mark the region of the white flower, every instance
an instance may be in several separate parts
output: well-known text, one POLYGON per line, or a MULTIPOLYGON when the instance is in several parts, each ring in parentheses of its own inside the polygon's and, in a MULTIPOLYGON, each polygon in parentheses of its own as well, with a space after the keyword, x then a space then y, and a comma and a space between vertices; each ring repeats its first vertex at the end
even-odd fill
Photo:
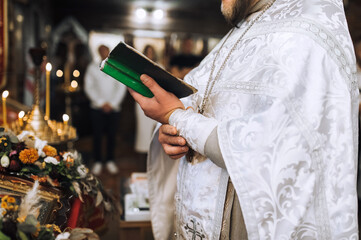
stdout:
POLYGON ((31 132, 27 131, 24 131, 17 136, 19 140, 20 141, 24 141, 28 146, 36 148, 40 157, 44 157, 46 156, 44 152, 43 153, 43 148, 47 145, 47 141, 44 141, 32 135, 31 132), (34 146, 31 145, 35 144, 34 145, 34 146), (32 143, 33 142, 35 143, 32 143))
POLYGON ((76 151, 72 152, 67 152, 63 154, 63 160, 67 160, 68 157, 73 159, 75 159, 73 160, 78 159, 79 155, 78 157, 78 152, 76 151))
POLYGON ((89 171, 89 169, 84 165, 82 164, 77 167, 77 171, 79 174, 81 178, 85 178, 89 171))
POLYGON ((29 131, 23 131, 17 136, 20 141, 24 141, 26 137, 27 137, 31 134, 30 133, 29 131))
POLYGON ((19 140, 20 141, 24 142, 26 146, 31 147, 29 148, 34 148, 35 142, 35 138, 32 134, 32 133, 28 131, 24 131, 17 136, 19 140))
POLYGON ((72 153, 71 152, 67 152, 63 154, 63 160, 67 160, 68 157, 72 158, 72 153))
POLYGON ((4 214, 6 211, 6 209, 2 208, 0 208, 0 221, 2 219, 4 214))
POLYGON ((48 158, 47 156, 44 160, 44 162, 49 163, 56 165, 60 164, 59 163, 57 159, 53 157, 48 156, 48 158))
POLYGON ((55 240, 65 240, 69 239, 70 235, 70 233, 69 232, 66 232, 62 233, 58 235, 57 236, 55 240))
POLYGON ((40 155, 40 157, 44 157, 47 155, 43 152, 43 148, 47 145, 47 141, 40 140, 39 138, 35 138, 35 148, 37 149, 39 157, 40 155))
POLYGON ((1 166, 5 168, 7 168, 9 166, 10 162, 10 160, 8 156, 4 154, 1 158, 0 163, 1 161, 1 166))

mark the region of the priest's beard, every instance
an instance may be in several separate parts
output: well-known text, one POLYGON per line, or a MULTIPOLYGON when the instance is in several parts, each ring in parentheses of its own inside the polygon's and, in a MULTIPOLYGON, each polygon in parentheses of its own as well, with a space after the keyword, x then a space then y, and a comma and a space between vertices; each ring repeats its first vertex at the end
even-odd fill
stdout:
POLYGON ((252 4, 254 0, 233 0, 233 1, 226 4, 222 1, 221 10, 227 22, 232 25, 235 26, 246 17, 249 13, 252 6, 252 4))

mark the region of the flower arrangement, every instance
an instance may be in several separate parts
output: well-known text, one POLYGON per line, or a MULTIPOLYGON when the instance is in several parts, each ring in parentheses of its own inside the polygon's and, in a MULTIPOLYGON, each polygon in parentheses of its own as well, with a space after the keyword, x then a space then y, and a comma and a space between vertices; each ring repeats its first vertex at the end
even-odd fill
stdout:
POLYGON ((39 212, 38 198, 36 198, 36 192, 39 185, 37 181, 36 181, 31 191, 21 200, 21 204, 19 205, 14 197, 6 195, 1 198, 0 213, 0 239, 3 240, 43 240, 47 240, 84 239, 99 240, 99 236, 90 229, 81 229, 83 228, 68 229, 62 232, 58 225, 50 224, 40 225, 35 215, 38 210, 39 212))
POLYGON ((5 132, 0 130, 0 162, 1 164, 0 171, 15 173, 21 176, 25 176, 37 180, 42 183, 48 183, 52 186, 57 187, 63 187, 70 190, 77 195, 81 193, 74 188, 74 181, 77 182, 87 177, 88 170, 81 162, 81 158, 77 152, 59 152, 53 147, 47 144, 47 142, 39 139, 31 135, 30 132, 24 131, 20 135, 16 136, 9 132, 5 132))
POLYGON ((88 195, 95 200, 95 207, 102 207, 105 211, 120 215, 121 211, 120 204, 110 195, 104 190, 99 180, 92 175, 84 164, 82 164, 81 155, 76 152, 60 152, 54 147, 49 145, 44 141, 34 136, 29 131, 24 131, 17 136, 10 132, 0 128, 0 172, 32 179, 44 185, 60 188, 67 196, 73 195, 83 201, 83 196, 88 195))

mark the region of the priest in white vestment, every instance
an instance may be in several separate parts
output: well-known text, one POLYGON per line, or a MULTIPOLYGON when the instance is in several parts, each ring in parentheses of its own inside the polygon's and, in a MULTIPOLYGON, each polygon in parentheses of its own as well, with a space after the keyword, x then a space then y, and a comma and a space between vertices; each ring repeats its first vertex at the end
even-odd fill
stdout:
POLYGON ((148 174, 153 232, 156 239, 326 239, 358 239, 356 179, 357 165, 358 103, 358 87, 354 52, 345 17, 342 0, 253 0, 248 6, 246 0, 222 0, 222 12, 228 20, 237 20, 237 14, 242 14, 238 5, 244 4, 250 10, 199 65, 185 77, 185 81, 196 87, 198 92, 180 101, 172 94, 164 91, 148 76, 142 75, 141 80, 156 95, 150 99, 129 90, 148 116, 163 124, 151 145, 148 162, 148 174))

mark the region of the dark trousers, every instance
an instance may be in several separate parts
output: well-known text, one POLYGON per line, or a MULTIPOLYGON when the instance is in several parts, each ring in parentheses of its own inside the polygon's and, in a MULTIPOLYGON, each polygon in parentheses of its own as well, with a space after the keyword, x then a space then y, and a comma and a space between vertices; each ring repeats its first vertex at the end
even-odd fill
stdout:
POLYGON ((118 124, 119 124, 120 112, 114 112, 106 113, 101 110, 92 109, 91 118, 92 116, 93 140, 93 151, 94 157, 96 162, 101 162, 105 163, 105 162, 110 160, 114 160, 114 156, 115 144, 116 137, 118 124), (103 137, 104 133, 106 136, 106 157, 105 160, 102 156, 103 137))

